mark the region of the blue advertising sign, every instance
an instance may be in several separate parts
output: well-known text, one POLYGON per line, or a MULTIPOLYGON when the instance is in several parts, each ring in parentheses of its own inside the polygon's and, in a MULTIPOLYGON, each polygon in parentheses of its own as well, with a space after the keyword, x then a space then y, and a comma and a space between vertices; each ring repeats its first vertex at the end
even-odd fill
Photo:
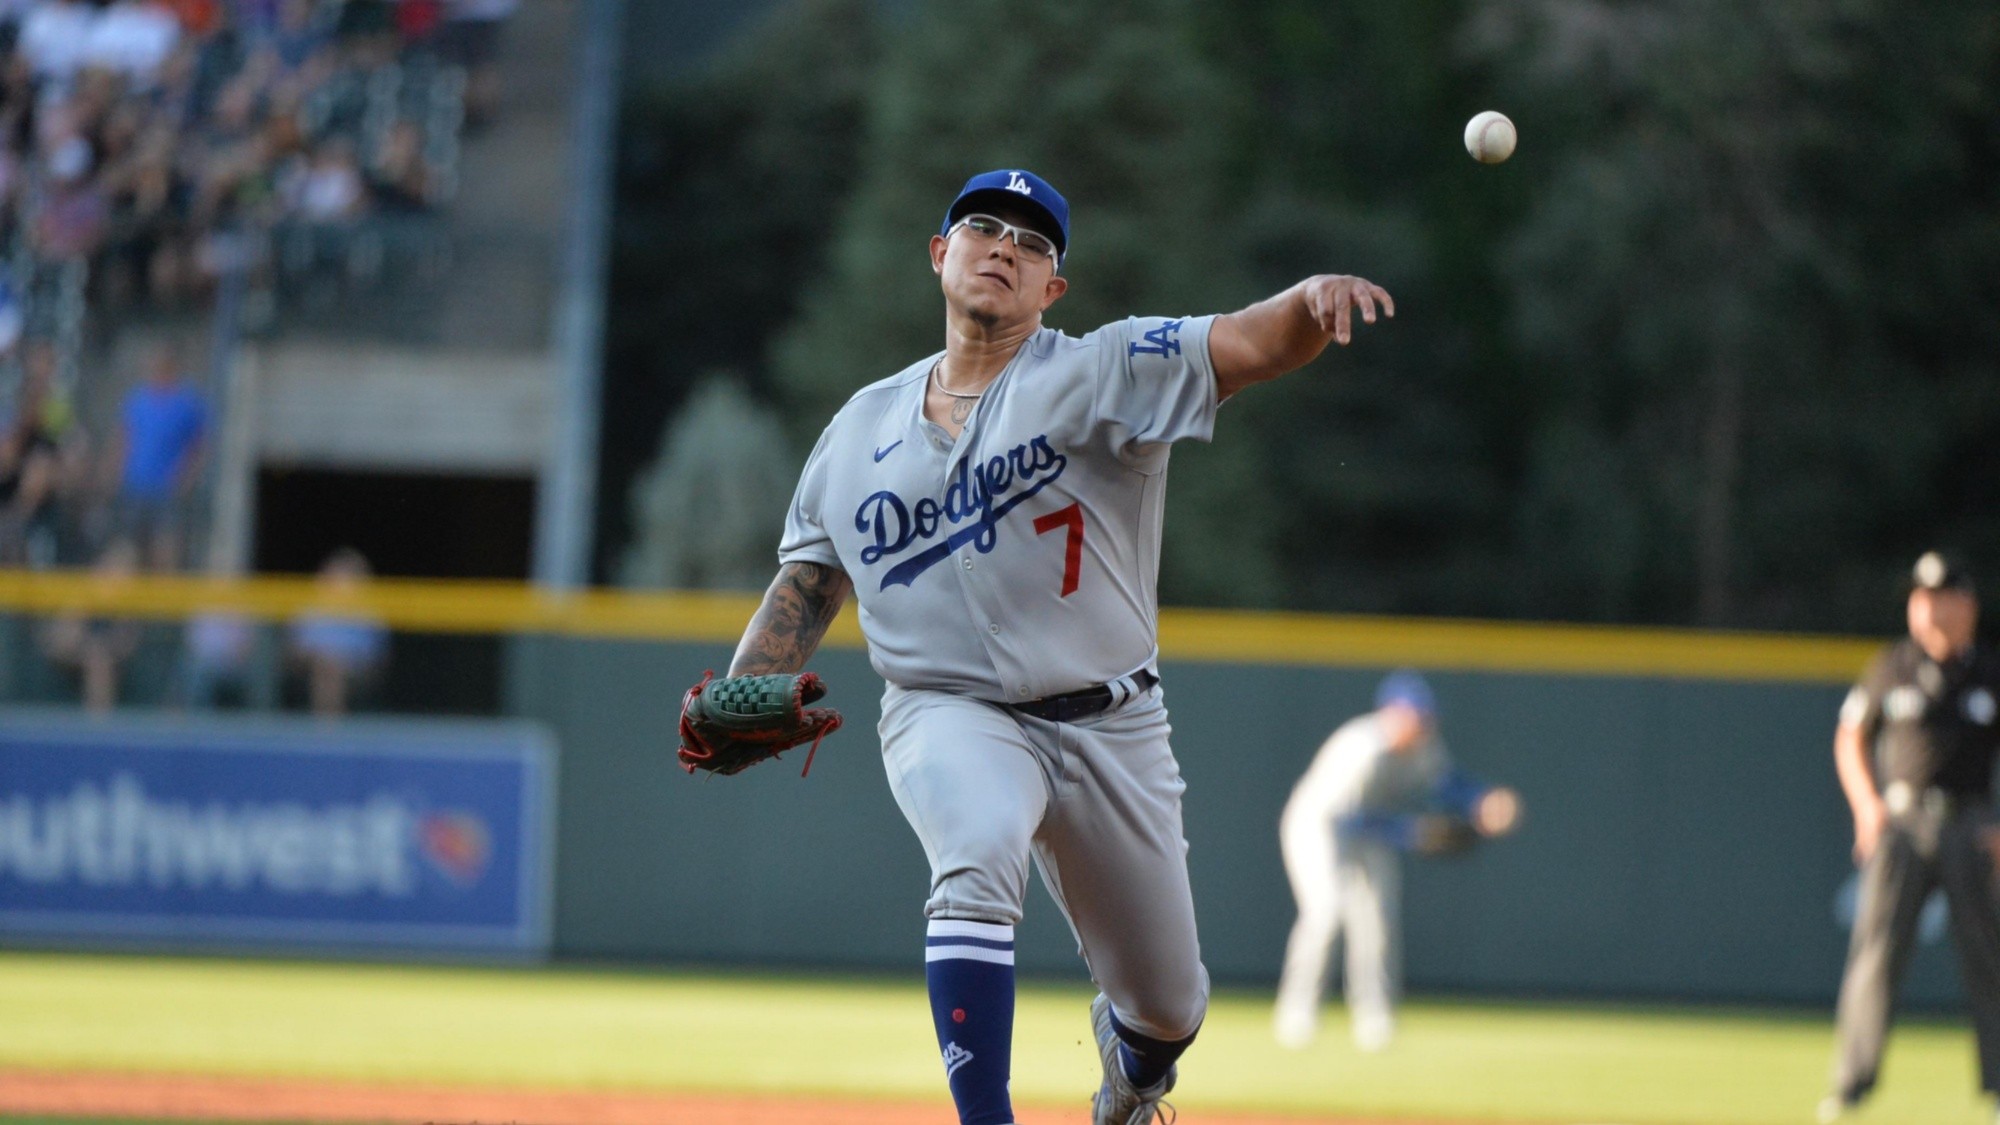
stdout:
POLYGON ((126 717, 106 718, 0 709, 0 935, 263 946, 330 951, 356 947, 526 955, 545 954, 549 943, 554 750, 542 727, 517 722, 126 717))

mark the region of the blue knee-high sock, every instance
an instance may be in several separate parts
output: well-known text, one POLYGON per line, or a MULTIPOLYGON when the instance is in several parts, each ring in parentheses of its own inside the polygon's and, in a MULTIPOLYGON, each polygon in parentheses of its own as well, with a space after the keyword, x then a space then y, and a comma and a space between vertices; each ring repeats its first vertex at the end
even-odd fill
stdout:
POLYGON ((963 1125, 1011 1125, 1013 1118, 1009 1093, 1012 1030, 1015 1001, 1013 926, 935 919, 927 926, 927 978, 934 1022, 948 1082, 963 1125))
POLYGON ((1177 1060, 1193 1042, 1198 1031, 1178 1040, 1169 1041, 1156 1039, 1135 1031, 1121 1021, 1114 1010, 1111 1015, 1112 1027, 1121 1044, 1121 1059, 1126 1076, 1136 1088, 1144 1089, 1155 1085, 1167 1076, 1177 1060))

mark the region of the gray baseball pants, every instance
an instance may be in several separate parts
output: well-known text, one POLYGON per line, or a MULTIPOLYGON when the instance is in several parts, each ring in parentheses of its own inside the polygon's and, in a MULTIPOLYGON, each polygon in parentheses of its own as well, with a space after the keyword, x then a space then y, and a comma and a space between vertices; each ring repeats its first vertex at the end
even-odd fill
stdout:
POLYGON ((1907 967, 1922 905, 1933 888, 1943 886, 1950 910, 1950 931, 1960 959, 1961 976, 1976 1032, 1982 1089, 2000 1094, 2000 915, 1996 915, 1992 862, 1981 841, 1981 831, 1991 823, 1988 805, 1950 802, 1933 793, 1906 812, 1893 815, 1863 869, 1856 918, 1838 1003, 1833 1093, 1849 1103, 1860 1101, 1876 1083, 1895 1004, 1895 994, 1907 967))
POLYGON ((885 692, 880 730, 886 771, 893 794, 924 849, 932 871, 926 917, 1014 925, 1022 917, 1030 858, 1068 921, 1094 980, 1124 1025, 1153 1038, 1172 1042, 1194 1034, 1206 1012, 1209 982, 1200 958, 1182 825, 1181 798, 1185 785, 1169 746, 1170 727, 1158 687, 1080 722, 1059 724, 1024 715, 1001 705, 950 693, 892 686, 885 692))

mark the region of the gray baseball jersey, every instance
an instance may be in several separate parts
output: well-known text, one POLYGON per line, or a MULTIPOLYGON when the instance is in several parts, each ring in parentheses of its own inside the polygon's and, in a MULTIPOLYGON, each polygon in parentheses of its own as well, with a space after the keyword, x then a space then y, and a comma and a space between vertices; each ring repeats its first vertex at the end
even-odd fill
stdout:
POLYGON ((873 666, 892 685, 948 691, 993 701, 1017 701, 1068 692, 1118 678, 1156 661, 1157 577, 1169 445, 1178 439, 1209 439, 1219 400, 1206 344, 1213 318, 1130 318, 1077 338, 1044 328, 1027 340, 981 398, 956 442, 922 413, 935 355, 861 390, 831 420, 803 470, 780 549, 781 563, 809 561, 838 567, 852 577, 873 666))
POLYGON ((1163 1041, 1181 1040, 1199 1026, 1207 999, 1182 834, 1181 781, 1160 689, 1122 696, 1112 707, 1071 724, 1037 719, 994 704, 1058 694, 1116 680, 1156 663, 1156 584, 1169 444, 1210 437, 1218 400, 1207 344, 1212 318, 1149 318, 1115 323, 1078 339, 1045 328, 1029 338, 984 392, 956 441, 922 413, 935 355, 857 393, 831 420, 802 474, 779 557, 838 566, 852 578, 873 665, 888 683, 880 729, 889 786, 930 859, 933 886, 924 910, 933 927, 975 923, 991 944, 1008 943, 1023 911, 1030 857, 1070 923, 1093 976, 1127 1026, 1163 1041))

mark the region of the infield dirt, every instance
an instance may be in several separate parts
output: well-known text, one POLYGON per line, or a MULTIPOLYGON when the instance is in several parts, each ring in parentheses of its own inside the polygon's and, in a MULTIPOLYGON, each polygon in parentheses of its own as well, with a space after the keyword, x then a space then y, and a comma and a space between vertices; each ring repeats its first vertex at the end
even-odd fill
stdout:
MULTIPOLYGON (((157 1121, 176 1120, 444 1125, 448 1123, 516 1123, 520 1125, 798 1125, 940 1125, 952 1118, 945 1105, 782 1098, 765 1099, 654 1093, 384 1085, 297 1080, 0 1069, 0 1114, 30 1114, 157 1121)), ((1364 1125, 1353 1119, 1203 1115, 1187 1125, 1364 1125)), ((1075 1125, 1087 1116, 1079 1109, 1026 1108, 1019 1113, 1019 1125, 1075 1125)))

